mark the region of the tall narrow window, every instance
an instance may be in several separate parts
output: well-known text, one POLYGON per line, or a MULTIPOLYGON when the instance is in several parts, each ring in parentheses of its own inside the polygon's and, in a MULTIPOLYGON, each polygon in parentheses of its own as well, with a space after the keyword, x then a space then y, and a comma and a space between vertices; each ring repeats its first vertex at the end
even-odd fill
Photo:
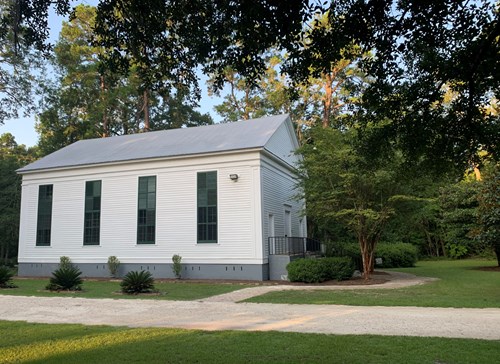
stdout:
POLYGON ((140 244, 153 244, 155 243, 156 199, 156 176, 149 176, 147 177, 139 177, 138 209, 137 243, 140 244))
POLYGON ((84 227, 84 245, 99 245, 100 241, 100 223, 101 201, 101 181, 86 181, 85 198, 85 204, 84 227))
POLYGON ((197 236, 198 243, 217 243, 217 171, 212 171, 210 172, 200 172, 197 176, 197 226, 198 231, 197 236))
POLYGON ((36 246, 50 246, 51 238, 51 221, 52 211, 53 189, 53 185, 39 185, 38 205, 37 224, 36 246))
POLYGON ((275 221, 274 216, 273 214, 269 214, 268 217, 268 237, 274 237, 275 235, 275 221))
POLYGON ((285 209, 285 213, 284 218, 285 218, 284 223, 284 230, 285 236, 291 237, 292 235, 291 213, 291 211, 286 209, 285 209))

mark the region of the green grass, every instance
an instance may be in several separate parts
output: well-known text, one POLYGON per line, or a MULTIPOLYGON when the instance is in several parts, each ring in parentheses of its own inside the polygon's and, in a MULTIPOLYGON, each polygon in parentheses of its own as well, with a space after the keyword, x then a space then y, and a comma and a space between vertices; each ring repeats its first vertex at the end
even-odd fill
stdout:
POLYGON ((121 288, 119 281, 99 281, 85 280, 82 286, 83 291, 79 292, 60 292, 62 293, 44 291, 49 279, 14 279, 14 284, 19 287, 15 289, 0 289, 0 294, 11 295, 54 297, 71 297, 94 298, 154 299, 177 300, 195 300, 226 293, 248 287, 248 285, 240 284, 226 284, 194 283, 185 281, 175 282, 156 282, 154 287, 160 291, 160 295, 131 295, 119 294, 121 288))
POLYGON ((0 363, 124 363, 308 363, 492 363, 500 357, 500 342, 482 340, 410 337, 335 335, 269 332, 217 331, 211 332, 190 330, 157 328, 137 329, 118 327, 70 325, 55 325, 0 321, 0 331, 2 335, 0 342, 0 363))
POLYGON ((400 289, 376 289, 345 291, 279 291, 248 299, 246 302, 268 303, 313 304, 336 304, 366 306, 408 306, 435 307, 500 308, 500 271, 480 271, 475 268, 495 265, 495 261, 467 260, 459 260, 457 261, 426 261, 418 262, 415 268, 404 268, 395 270, 423 276, 440 278, 440 280, 422 285, 400 289))

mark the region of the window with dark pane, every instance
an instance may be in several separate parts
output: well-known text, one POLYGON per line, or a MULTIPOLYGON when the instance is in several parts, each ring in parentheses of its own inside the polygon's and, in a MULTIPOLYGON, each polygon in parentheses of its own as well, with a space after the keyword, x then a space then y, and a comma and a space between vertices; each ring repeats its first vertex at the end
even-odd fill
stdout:
POLYGON ((138 202, 138 216, 137 239, 138 244, 155 244, 156 196, 156 176, 149 176, 147 177, 139 177, 138 202))
POLYGON ((84 245, 99 245, 100 241, 100 223, 101 201, 101 181, 86 181, 85 200, 84 232, 84 245))
POLYGON ((50 246, 51 234, 51 220, 52 212, 53 190, 53 185, 39 185, 38 206, 37 223, 36 246, 50 246))
POLYGON ((197 225, 197 237, 198 243, 217 243, 217 171, 212 171, 210 172, 200 172, 197 176, 197 225))

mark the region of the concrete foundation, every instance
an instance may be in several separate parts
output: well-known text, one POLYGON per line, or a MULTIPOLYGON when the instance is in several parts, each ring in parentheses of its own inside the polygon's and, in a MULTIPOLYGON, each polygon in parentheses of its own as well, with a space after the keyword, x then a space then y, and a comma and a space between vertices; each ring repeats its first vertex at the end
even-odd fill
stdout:
MULTIPOLYGON (((240 280, 259 280, 257 281, 269 280, 269 264, 264 264, 260 265, 256 264, 182 264, 182 269, 181 278, 188 279, 217 279, 240 280)), ((117 276, 121 277, 130 271, 149 271, 156 278, 175 278, 171 263, 157 263, 141 264, 121 263, 118 272, 117 276)), ((59 263, 19 263, 18 270, 18 275, 21 277, 35 276, 46 277, 51 276, 52 272, 58 268, 59 263)), ((82 272, 82 277, 93 277, 97 278, 104 277, 111 277, 106 263, 74 263, 82 272)))
POLYGON ((290 262, 303 257, 300 255, 291 255, 293 256, 285 255, 269 255, 269 280, 281 280, 288 281, 288 273, 286 267, 290 262))

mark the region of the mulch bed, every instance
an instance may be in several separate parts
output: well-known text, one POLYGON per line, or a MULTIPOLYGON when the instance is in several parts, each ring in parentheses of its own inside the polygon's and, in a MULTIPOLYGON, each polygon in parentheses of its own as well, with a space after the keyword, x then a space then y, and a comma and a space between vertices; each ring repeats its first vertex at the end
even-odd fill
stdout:
POLYGON ((390 279, 386 278, 390 275, 385 272, 374 272, 369 280, 365 280, 361 277, 343 281, 327 281, 320 283, 313 283, 293 282, 277 280, 273 281, 260 281, 238 280, 211 280, 189 279, 155 279, 155 282, 161 282, 185 284, 193 283, 204 284, 235 284, 259 286, 282 285, 293 285, 297 286, 312 285, 324 286, 333 285, 347 286, 351 285, 355 286, 362 285, 371 285, 384 283, 389 281, 390 279))
POLYGON ((495 272, 500 272, 500 266, 495 266, 493 267, 490 266, 486 267, 479 267, 474 269, 477 270, 484 271, 495 272))
POLYGON ((84 290, 37 290, 37 292, 52 293, 70 294, 82 293, 87 292, 84 290))
MULTIPOLYGON (((372 274, 370 279, 366 280, 361 277, 343 281, 327 281, 320 283, 313 283, 293 282, 277 280, 273 281, 231 280, 215 279, 206 280, 200 279, 186 279, 164 278, 159 278, 155 279, 155 282, 175 283, 180 284, 188 284, 192 283, 201 284, 238 284, 250 286, 290 285, 301 286, 307 285, 330 286, 357 286, 381 284, 389 281, 391 279, 385 278, 389 276, 389 274, 385 272, 376 271, 372 274)), ((100 281, 121 282, 121 280, 116 278, 94 277, 92 278, 84 278, 84 281, 100 281)), ((23 277, 22 279, 40 278, 42 277, 23 277)), ((488 269, 492 267, 484 267, 488 269)))
POLYGON ((159 291, 143 293, 134 293, 132 294, 126 293, 119 291, 115 291, 111 293, 114 295, 127 296, 159 296, 166 295, 166 292, 159 292, 159 291))

